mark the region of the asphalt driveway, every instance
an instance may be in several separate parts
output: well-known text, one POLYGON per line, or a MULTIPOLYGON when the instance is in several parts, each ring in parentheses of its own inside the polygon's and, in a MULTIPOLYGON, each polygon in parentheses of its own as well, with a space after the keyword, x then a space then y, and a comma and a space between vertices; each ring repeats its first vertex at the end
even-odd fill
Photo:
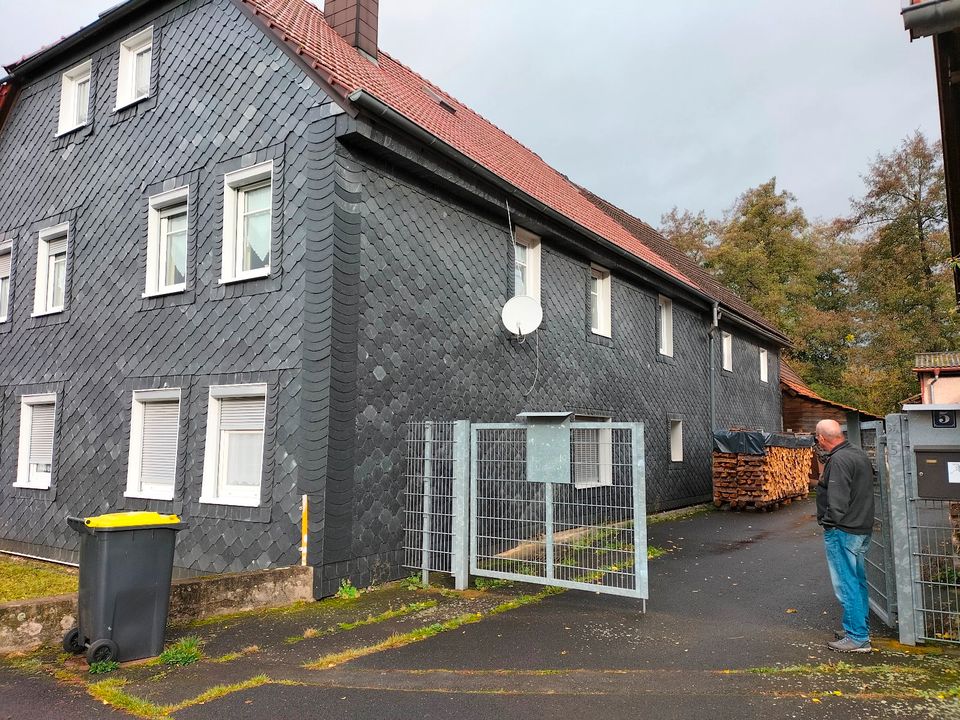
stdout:
MULTIPOLYGON (((123 698, 143 699, 140 716, 242 720, 246 718, 501 718, 601 713, 608 718, 634 718, 640 714, 661 718, 960 718, 960 661, 948 652, 918 653, 894 643, 892 631, 875 624, 875 653, 841 657, 824 646, 839 625, 840 610, 831 592, 812 501, 804 501, 774 513, 747 514, 712 512, 650 526, 650 544, 668 552, 651 563, 650 600, 645 614, 636 601, 581 592, 539 593, 540 588, 505 588, 462 596, 442 591, 396 587, 362 595, 356 605, 340 602, 321 612, 323 604, 273 617, 241 617, 175 632, 201 634, 209 660, 184 669, 124 668, 110 681, 123 698), (362 622, 343 623, 339 617, 368 618, 362 622), (203 696, 216 683, 227 688, 203 696)), ((116 717, 112 708, 78 698, 82 717, 116 717)), ((11 688, 0 674, 0 719, 11 688)), ((76 676, 69 693, 87 681, 76 676)))

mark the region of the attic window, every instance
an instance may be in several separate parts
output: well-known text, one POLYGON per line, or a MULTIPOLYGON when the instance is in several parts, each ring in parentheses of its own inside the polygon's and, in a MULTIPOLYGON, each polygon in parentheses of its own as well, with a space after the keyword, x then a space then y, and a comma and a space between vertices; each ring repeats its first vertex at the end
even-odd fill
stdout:
POLYGON ((426 95, 440 105, 440 107, 452 114, 456 114, 456 108, 448 102, 432 89, 423 85, 422 89, 426 95))

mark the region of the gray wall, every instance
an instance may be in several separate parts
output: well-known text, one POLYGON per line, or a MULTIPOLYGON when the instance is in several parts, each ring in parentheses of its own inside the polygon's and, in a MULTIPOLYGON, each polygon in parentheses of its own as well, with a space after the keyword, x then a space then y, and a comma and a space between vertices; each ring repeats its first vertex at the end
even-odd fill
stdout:
MULTIPOLYGON (((567 410, 646 422, 648 508, 653 511, 705 500, 711 496, 708 357, 709 312, 674 300, 674 358, 665 358, 657 352, 657 290, 612 276, 612 340, 591 334, 588 314, 590 249, 562 250, 545 234, 542 246, 542 301, 545 319, 540 331, 521 345, 509 339, 500 325, 500 310, 513 291, 513 251, 505 217, 492 216, 439 190, 437 185, 387 165, 372 154, 340 149, 339 165, 353 182, 353 222, 358 223, 360 301, 356 311, 357 396, 342 401, 343 410, 355 409, 356 440, 350 501, 353 516, 341 521, 340 543, 350 543, 352 560, 324 570, 325 581, 332 590, 337 576, 347 573, 365 583, 395 574, 402 540, 404 422, 428 418, 509 421, 521 410, 567 410), (668 429, 671 418, 684 422, 684 463, 670 463, 668 429)), ((719 341, 717 349, 717 395, 719 424, 744 424, 775 430, 780 426, 777 349, 771 345, 769 383, 759 383, 758 341, 739 330, 734 339, 735 373, 721 373, 719 341)))
POLYGON ((0 325, 0 547, 72 559, 77 545, 63 518, 142 507, 183 514, 190 526, 179 539, 176 565, 195 571, 239 570, 294 563, 298 558, 300 507, 297 465, 300 436, 304 247, 314 225, 306 209, 312 181, 305 130, 325 98, 310 79, 229 1, 172 3, 63 62, 24 88, 0 136, 0 237, 15 239, 11 322, 0 325), (264 381, 269 387, 263 505, 255 509, 199 505, 209 384, 264 381), (219 287, 223 173, 268 157, 275 159, 274 273, 267 279, 219 287), (175 502, 124 501, 132 389, 182 386, 181 443, 175 502), (142 300, 148 196, 170 184, 191 184, 188 291, 162 299, 142 300), (52 489, 44 491, 13 488, 19 432, 19 395, 57 389, 59 414, 52 489), (31 320, 38 229, 62 219, 71 220, 67 308, 62 314, 31 320), (153 97, 129 110, 114 113, 119 40, 152 22, 155 28, 153 97), (87 128, 57 140, 60 72, 92 55, 94 66, 92 124, 87 128))

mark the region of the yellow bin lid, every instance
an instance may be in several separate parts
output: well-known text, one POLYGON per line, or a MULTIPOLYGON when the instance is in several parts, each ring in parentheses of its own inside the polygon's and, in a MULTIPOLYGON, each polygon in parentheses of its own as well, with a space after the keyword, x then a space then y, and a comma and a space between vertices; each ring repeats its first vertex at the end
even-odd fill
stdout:
POLYGON ((120 512, 85 518, 84 525, 93 528, 115 528, 178 524, 182 521, 177 515, 163 515, 156 512, 135 511, 133 512, 120 512))

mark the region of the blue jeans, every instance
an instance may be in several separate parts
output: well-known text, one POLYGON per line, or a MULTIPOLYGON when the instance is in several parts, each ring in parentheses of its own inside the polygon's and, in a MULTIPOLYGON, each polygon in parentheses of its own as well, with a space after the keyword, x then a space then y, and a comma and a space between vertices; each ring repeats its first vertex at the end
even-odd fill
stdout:
POLYGON ((865 569, 865 558, 870 542, 870 535, 852 534, 836 528, 824 528, 824 538, 827 561, 835 594, 843 609, 842 625, 847 636, 854 642, 861 643, 869 640, 868 618, 869 614, 868 591, 865 569))

